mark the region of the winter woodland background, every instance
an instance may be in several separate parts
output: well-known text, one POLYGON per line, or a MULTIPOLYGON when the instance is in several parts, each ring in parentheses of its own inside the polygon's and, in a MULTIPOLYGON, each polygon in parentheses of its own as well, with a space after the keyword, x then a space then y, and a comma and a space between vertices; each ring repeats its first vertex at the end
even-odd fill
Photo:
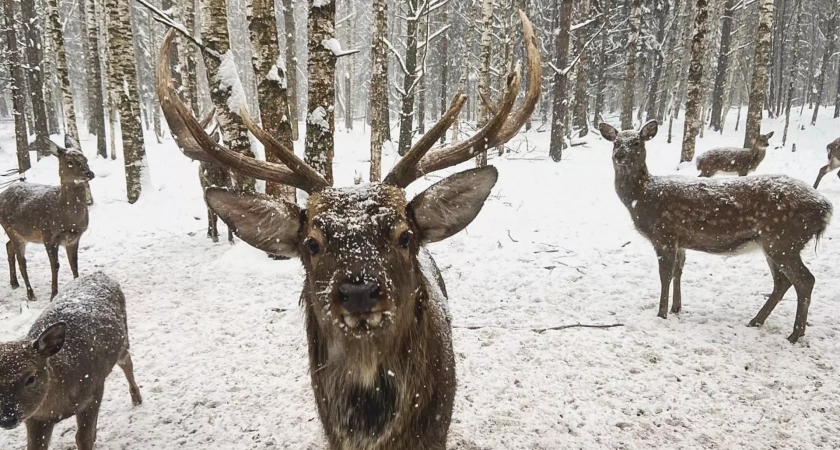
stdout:
MULTIPOLYGON (((602 119, 629 129, 654 118, 663 125, 648 149, 653 173, 676 172, 677 165, 714 146, 750 146, 759 132, 777 132, 759 173, 785 173, 810 182, 825 162, 825 145, 837 137, 840 112, 840 60, 837 47, 840 7, 836 0, 253 0, 145 0, 201 42, 206 54, 180 36, 171 69, 183 98, 200 118, 216 104, 227 147, 262 158, 262 149, 240 132, 227 97, 243 94, 250 114, 340 184, 377 178, 443 113, 456 93, 466 93, 469 101, 448 140, 468 137, 490 114, 480 95, 497 100, 511 68, 524 57, 517 9, 525 10, 534 23, 543 59, 542 98, 525 131, 502 148, 478 157, 499 167, 501 179, 482 214, 466 232, 434 250, 452 296, 459 383, 451 446, 458 449, 657 448, 837 448, 840 444, 840 309, 835 279, 840 231, 831 226, 818 251, 804 254, 817 279, 807 337, 794 347, 784 339, 793 321, 792 294, 760 330, 745 327, 772 284, 762 255, 726 258, 690 253, 686 268, 684 313, 664 321, 655 317, 657 278, 655 255, 636 231, 614 193, 609 145, 596 134, 602 119), (610 330, 533 331, 577 322, 625 324, 610 330), (335 61, 335 73, 312 74, 308 66, 335 61)), ((162 119, 154 88, 157 53, 166 28, 145 5, 129 0, 0 0, 0 163, 31 181, 57 184, 56 161, 35 144, 37 136, 78 136, 97 176, 92 182, 91 230, 82 238, 81 273, 102 268, 119 280, 127 293, 136 373, 148 403, 131 410, 122 377, 111 377, 100 422, 98 448, 322 448, 323 442, 308 382, 305 340, 297 300, 303 273, 296 261, 272 261, 245 245, 212 244, 204 236, 204 210, 196 165, 179 153, 162 119)), ((49 275, 45 255, 31 247, 30 272, 40 302, 25 303, 22 292, 0 287, 0 339, 20 337, 44 306, 49 275)), ((240 178, 235 186, 289 198, 293 191, 240 178)), ((56 428, 54 448, 72 448, 74 423, 56 428)), ((23 448, 23 430, 0 433, 0 448, 23 448)), ((820 190, 837 205, 840 183, 831 175, 820 190)))

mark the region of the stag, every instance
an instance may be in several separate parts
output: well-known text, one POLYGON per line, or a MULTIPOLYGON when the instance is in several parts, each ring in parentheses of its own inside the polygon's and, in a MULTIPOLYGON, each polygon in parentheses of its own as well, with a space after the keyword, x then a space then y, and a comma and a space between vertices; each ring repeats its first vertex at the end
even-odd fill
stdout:
POLYGON ((696 162, 696 167, 701 172, 700 177, 712 177, 718 172, 723 172, 736 173, 740 176, 745 176, 756 169, 764 159, 766 155, 766 151, 769 146, 769 140, 774 135, 774 131, 764 135, 759 135, 755 142, 753 148, 721 148, 709 150, 697 157, 696 162))
MULTIPOLYGON (((840 137, 827 145, 828 164, 820 169, 816 180, 813 186, 816 190, 817 189, 823 177, 829 172, 840 168, 840 137)), ((838 177, 840 177, 840 172, 838 172, 838 177)))
POLYGON ((56 296, 58 289, 58 251, 60 246, 65 246, 73 277, 78 278, 78 256, 79 240, 88 227, 87 181, 95 178, 78 143, 69 136, 65 136, 66 149, 58 146, 45 137, 39 137, 38 145, 48 148, 58 158, 60 186, 50 186, 28 183, 17 183, 0 193, 0 222, 9 239, 6 245, 12 289, 19 287, 15 267, 16 259, 26 287, 28 300, 34 300, 35 296, 29 281, 25 252, 27 243, 43 243, 47 252, 51 269, 51 298, 56 296))
POLYGON ((600 127, 602 137, 614 143, 613 158, 616 192, 630 213, 636 229, 650 241, 658 255, 661 290, 658 317, 667 318, 670 282, 674 280, 672 312, 679 313, 681 309, 680 280, 685 260, 685 249, 715 254, 733 253, 751 246, 758 246, 765 254, 774 282, 774 288, 766 303, 748 325, 761 326, 792 285, 797 292, 798 302, 793 332, 787 339, 794 344, 805 332, 808 310, 815 279, 801 259, 800 252, 814 237, 818 240, 828 226, 832 212, 832 204, 804 182, 782 175, 767 175, 744 178, 716 179, 652 176, 647 169, 645 143, 657 135, 658 123, 651 120, 638 131, 619 131, 604 122, 600 127))
POLYGON ((300 188, 310 194, 305 207, 264 196, 211 188, 206 191, 207 204, 249 245, 271 254, 300 258, 306 273, 300 300, 305 314, 312 389, 329 446, 332 450, 444 450, 456 391, 455 363, 445 287, 440 273, 425 246, 448 238, 465 228, 477 216, 496 181, 498 172, 492 167, 467 170, 443 179, 409 201, 404 190, 414 181, 426 175, 472 159, 478 152, 503 144, 513 137, 530 117, 539 98, 541 70, 537 44, 530 21, 521 13, 527 51, 529 87, 521 107, 513 109, 520 85, 519 67, 507 78, 506 91, 492 119, 468 140, 431 150, 457 117, 467 98, 459 94, 439 122, 412 147, 382 182, 339 188, 328 185, 323 176, 258 126, 242 111, 241 115, 247 127, 282 164, 260 161, 232 151, 210 139, 170 85, 168 72, 172 30, 164 39, 159 59, 157 87, 164 114, 183 154, 195 159, 214 160, 248 176, 300 188))

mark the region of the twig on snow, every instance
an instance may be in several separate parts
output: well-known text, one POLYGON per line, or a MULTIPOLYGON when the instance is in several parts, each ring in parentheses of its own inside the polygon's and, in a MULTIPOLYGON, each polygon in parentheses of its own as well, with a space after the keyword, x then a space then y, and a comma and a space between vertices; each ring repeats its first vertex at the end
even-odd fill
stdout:
POLYGON ((624 323, 606 324, 586 324, 578 323, 576 324, 564 325, 552 327, 538 328, 511 328, 499 326, 489 325, 459 326, 453 326, 453 328, 459 329, 476 330, 490 328, 502 329, 514 331, 531 331, 540 334, 542 334, 547 331, 555 331, 573 328, 586 328, 605 329, 619 327, 623 327, 624 323))

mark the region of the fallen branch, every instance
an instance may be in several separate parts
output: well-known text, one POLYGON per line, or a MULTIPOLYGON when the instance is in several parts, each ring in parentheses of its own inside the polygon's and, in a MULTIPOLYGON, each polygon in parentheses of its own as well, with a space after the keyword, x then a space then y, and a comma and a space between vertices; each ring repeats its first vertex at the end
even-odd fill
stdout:
POLYGON ((575 328, 586 328, 605 329, 619 327, 623 327, 624 323, 608 324, 584 324, 579 323, 575 324, 541 328, 511 328, 491 325, 459 326, 453 326, 453 328, 458 329, 476 330, 489 328, 498 329, 502 329, 514 331, 531 331, 540 334, 542 334, 547 331, 554 331, 575 328))

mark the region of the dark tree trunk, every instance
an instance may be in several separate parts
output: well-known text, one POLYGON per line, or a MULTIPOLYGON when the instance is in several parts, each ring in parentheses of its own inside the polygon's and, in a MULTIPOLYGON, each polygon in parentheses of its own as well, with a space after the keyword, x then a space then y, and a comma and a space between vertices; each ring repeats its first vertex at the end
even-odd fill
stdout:
POLYGON ((107 159, 107 139, 105 127, 105 118, 103 92, 103 81, 102 77, 98 29, 95 25, 97 14, 95 0, 82 0, 85 4, 78 7, 83 16, 82 28, 88 43, 87 66, 89 114, 88 120, 89 128, 97 138, 97 156, 107 159))
POLYGON ((318 0, 319 6, 314 6, 315 0, 309 0, 308 41, 309 58, 308 63, 308 107, 305 149, 305 161, 321 173, 331 185, 333 181, 332 164, 334 152, 335 114, 334 110, 335 98, 335 77, 336 57, 331 50, 324 47, 323 42, 335 38, 335 0, 326 1, 318 0))
MULTIPOLYGON (((415 18, 410 18, 407 22, 406 40, 405 69, 403 80, 403 94, 400 113, 400 121, 398 151, 401 156, 405 155, 411 146, 413 134, 413 127, 414 109, 416 86, 415 86, 417 63, 417 36, 418 20, 415 18)), ((415 14, 418 8, 418 4, 417 0, 408 0, 409 10, 411 15, 415 14)))
POLYGON ((19 173, 23 173, 31 167, 28 149, 28 134, 25 113, 25 97, 23 89, 25 85, 25 80, 18 48, 16 28, 15 23, 19 21, 19 15, 14 11, 12 0, 2 0, 6 31, 6 41, 8 52, 9 71, 12 79, 12 95, 15 123, 15 139, 19 173))
MULTIPOLYGON (((555 71, 554 76, 554 90, 550 150, 550 156, 554 162, 562 161, 562 152, 565 147, 566 128, 569 106, 569 101, 567 96, 568 84, 568 74, 562 74, 555 71)), ((564 70, 568 64, 571 19, 573 0, 555 0, 555 9, 559 14, 555 45, 555 65, 557 69, 564 70)))
POLYGON ((718 57, 717 71, 712 96, 712 101, 710 125, 713 130, 720 131, 725 117, 725 112, 722 110, 723 106, 724 92, 729 64, 729 56, 731 45, 733 18, 733 9, 735 5, 735 0, 726 0, 724 14, 722 18, 720 51, 718 57))
POLYGON ((601 5, 602 20, 605 25, 601 36, 600 47, 596 72, 596 95, 593 116, 593 126, 597 129, 602 119, 602 114, 604 110, 605 95, 607 83, 607 70, 609 61, 609 57, 607 52, 609 42, 610 28, 611 0, 602 0, 601 5))
POLYGON ((708 21, 709 11, 708 0, 696 0, 696 16, 691 48, 691 59, 688 77, 688 96, 686 107, 683 143, 680 162, 690 161, 694 158, 696 138, 702 126, 701 108, 702 104, 702 84, 706 51, 706 36, 708 29, 708 21))
POLYGON ((825 50, 823 56, 820 73, 817 82, 817 90, 811 123, 812 125, 816 124, 819 110, 825 95, 825 82, 831 56, 833 55, 835 47, 835 36, 837 25, 837 11, 832 11, 826 22, 825 32, 826 40, 825 50))
MULTIPOLYGON (((583 49, 587 41, 588 42, 592 34, 589 30, 593 25, 589 25, 582 30, 576 41, 576 53, 579 57, 576 69, 575 99, 573 111, 573 125, 580 130, 580 137, 588 135, 588 128, 587 111, 589 103, 589 72, 590 58, 588 50, 583 49)), ((588 20, 590 13, 590 0, 582 0, 579 5, 579 17, 583 20, 588 20)))
POLYGON ((297 141, 299 138, 299 119, 298 96, 297 65, 297 49, 296 28, 294 14, 294 0, 282 0, 283 6, 284 26, 286 38, 287 93, 292 131, 292 140, 297 141))
MULTIPOLYGON (((439 105, 441 117, 446 112, 448 103, 448 94, 447 90, 448 86, 449 47, 449 29, 440 36, 440 62, 441 60, 439 105)), ((441 20, 442 26, 449 26, 448 3, 442 7, 441 14, 441 20)), ((445 141, 446 136, 444 133, 441 137, 441 144, 445 141)))
POLYGON ((629 32, 627 40, 625 72, 624 76, 622 93, 623 97, 620 118, 622 129, 631 129, 633 126, 633 110, 635 103, 635 94, 637 66, 637 54, 641 28, 642 0, 631 0, 632 4, 630 9, 629 20, 629 32))
POLYGON ((759 7, 759 24, 756 36, 757 41, 754 60, 753 75, 749 97, 749 104, 747 116, 744 148, 753 148, 756 140, 760 134, 761 126, 762 110, 764 103, 767 72, 771 51, 771 39, 773 23, 773 0, 761 0, 759 7))
POLYGON ((653 76, 649 88, 647 103, 646 120, 650 120, 658 118, 658 102, 664 102, 664 98, 660 99, 659 96, 660 85, 664 68, 665 34, 667 30, 667 21, 670 10, 670 0, 656 0, 655 6, 658 24, 658 28, 656 38, 656 44, 654 52, 654 65, 653 76))
POLYGON ((51 133, 48 125, 41 70, 41 64, 43 57, 42 34, 42 25, 36 11, 35 0, 23 0, 20 2, 22 22, 24 30, 25 40, 28 44, 25 48, 26 63, 28 67, 27 74, 27 79, 32 106, 32 110, 34 121, 33 133, 39 136, 47 136, 51 133))

